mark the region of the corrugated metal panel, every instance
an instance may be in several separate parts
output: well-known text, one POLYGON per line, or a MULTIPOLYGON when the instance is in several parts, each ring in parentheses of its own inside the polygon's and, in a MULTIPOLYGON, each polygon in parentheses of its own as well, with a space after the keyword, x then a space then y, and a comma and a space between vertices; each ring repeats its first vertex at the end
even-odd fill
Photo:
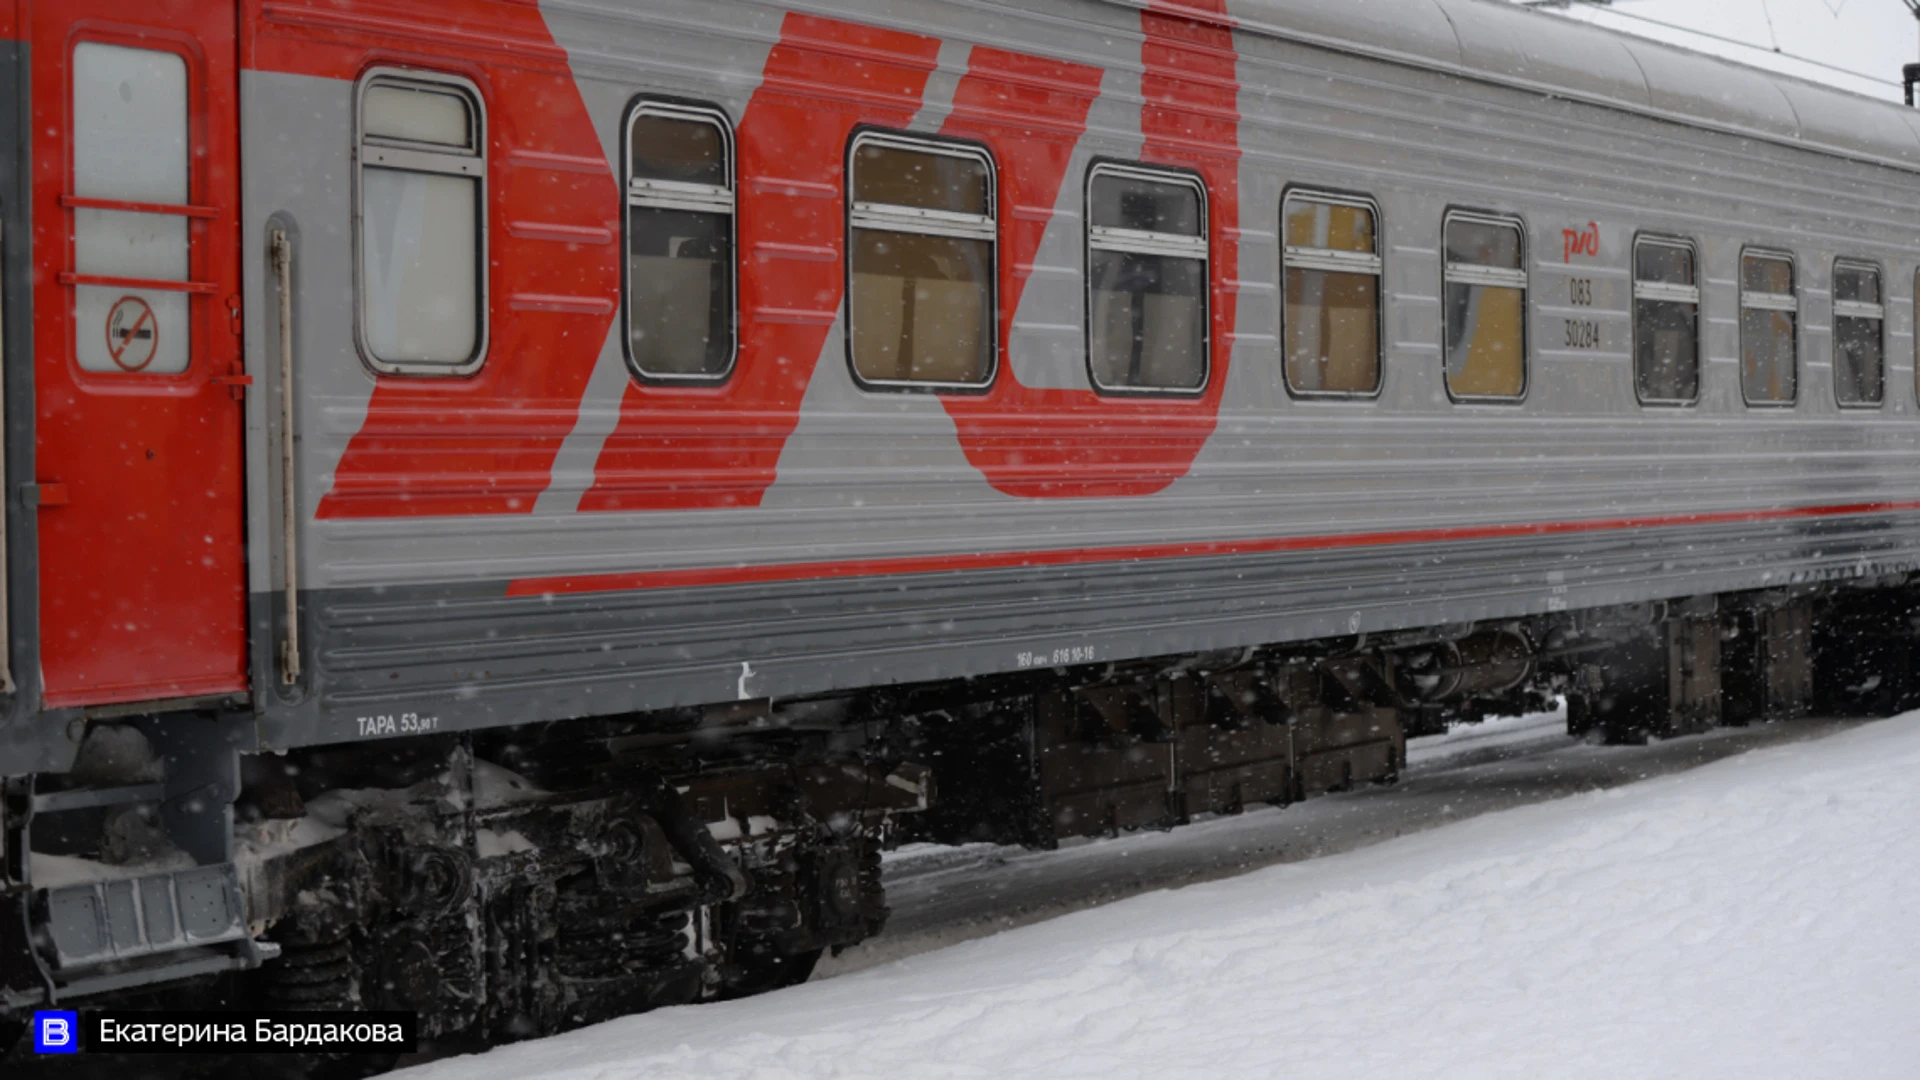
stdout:
POLYGON ((343 590, 308 597, 324 647, 318 657, 321 692, 295 707, 276 708, 261 722, 262 743, 275 749, 401 732, 360 723, 363 718, 411 719, 442 731, 761 697, 788 698, 830 691, 1053 666, 1055 650, 1078 650, 1099 662, 1535 614, 1545 611, 1737 590, 1772 572, 1780 582, 1840 577, 1870 565, 1911 565, 1917 554, 1913 514, 1811 522, 1754 523, 1513 539, 1505 541, 904 576, 900 578, 652 590, 545 597, 502 597, 491 587, 343 590))
POLYGON ((1920 109, 1914 110, 1904 110, 1901 119, 1913 133, 1916 140, 1920 140, 1920 109))
POLYGON ((1702 121, 1728 128, 1745 128, 1777 138, 1796 138, 1799 132, 1797 116, 1777 82, 1761 70, 1647 42, 1635 41, 1628 44, 1647 79, 1652 108, 1672 114, 1697 117, 1702 121))
POLYGON ((1229 9, 1240 26, 1278 31, 1279 36, 1396 59, 1454 65, 1462 63, 1461 51, 1450 21, 1435 0, 1345 0, 1331 4, 1321 0, 1229 0, 1229 9))
POLYGON ((1645 77, 1622 38, 1613 33, 1569 20, 1537 17, 1516 19, 1512 8, 1471 0, 1437 0, 1453 25, 1465 65, 1472 69, 1524 83, 1569 91, 1576 95, 1644 108, 1650 104, 1645 77))
MULTIPOLYGON (((1308 0, 1232 0, 1230 10, 1239 29, 1395 61, 1427 65, 1491 82, 1639 111, 1664 118, 1833 152, 1898 167, 1920 169, 1920 145, 1902 107, 1660 43, 1630 37, 1493 0, 1438 0, 1321 4, 1308 0)), ((1117 0, 1130 6, 1144 6, 1144 0, 1117 0)))
POLYGON ((1799 122, 1800 138, 1807 143, 1841 151, 1892 158, 1920 168, 1920 145, 1899 109, 1828 87, 1782 79, 1777 84, 1791 103, 1799 122))

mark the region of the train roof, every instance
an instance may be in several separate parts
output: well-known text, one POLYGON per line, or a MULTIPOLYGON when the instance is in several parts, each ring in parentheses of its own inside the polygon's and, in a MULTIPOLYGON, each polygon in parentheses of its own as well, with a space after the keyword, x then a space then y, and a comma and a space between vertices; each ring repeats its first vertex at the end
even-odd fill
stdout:
MULTIPOLYGON (((1229 10, 1238 29, 1480 80, 1913 171, 1920 171, 1920 110, 1494 0, 1234 0, 1229 10)), ((1152 4, 1215 19, 1188 6, 1187 0, 1152 4)))

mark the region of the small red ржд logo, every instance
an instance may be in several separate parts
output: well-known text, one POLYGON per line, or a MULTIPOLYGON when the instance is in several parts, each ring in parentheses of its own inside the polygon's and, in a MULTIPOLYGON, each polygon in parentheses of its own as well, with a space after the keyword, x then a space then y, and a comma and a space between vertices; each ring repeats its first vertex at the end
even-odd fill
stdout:
POLYGON ((1585 230, 1573 229, 1563 229, 1564 253, 1562 262, 1570 262, 1575 255, 1598 257, 1600 250, 1599 228, 1597 223, 1589 222, 1585 230))

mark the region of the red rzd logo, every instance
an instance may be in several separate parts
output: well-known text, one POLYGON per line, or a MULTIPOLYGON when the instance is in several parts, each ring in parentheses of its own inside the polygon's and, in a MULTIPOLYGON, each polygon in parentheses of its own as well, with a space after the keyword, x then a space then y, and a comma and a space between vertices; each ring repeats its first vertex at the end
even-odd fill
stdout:
POLYGON ((1575 255, 1598 257, 1600 250, 1599 232, 1597 223, 1589 222, 1585 230, 1573 229, 1563 229, 1564 253, 1562 262, 1570 262, 1575 255))

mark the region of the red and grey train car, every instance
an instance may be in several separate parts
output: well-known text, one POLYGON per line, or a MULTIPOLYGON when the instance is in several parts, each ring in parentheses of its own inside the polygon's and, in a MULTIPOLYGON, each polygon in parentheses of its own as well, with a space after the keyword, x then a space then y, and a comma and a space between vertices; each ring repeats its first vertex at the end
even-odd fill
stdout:
POLYGON ((813 8, 736 0, 0 0, 0 230, 6 490, 0 1017, 55 1000, 416 1008, 429 1036, 501 1038, 803 978, 817 953, 875 933, 885 917, 877 850, 900 832, 1050 843, 1393 776, 1409 733, 1566 694, 1573 724, 1628 739, 1820 708, 1891 709, 1907 695, 1908 585, 1920 563, 1920 420, 1914 352, 1920 113, 1481 0, 867 0, 813 8))

